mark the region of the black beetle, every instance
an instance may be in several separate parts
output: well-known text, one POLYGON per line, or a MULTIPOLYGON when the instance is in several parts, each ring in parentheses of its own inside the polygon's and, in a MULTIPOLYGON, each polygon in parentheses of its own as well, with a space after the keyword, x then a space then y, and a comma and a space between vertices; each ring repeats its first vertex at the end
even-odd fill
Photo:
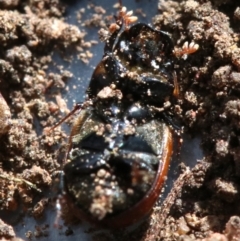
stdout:
POLYGON ((70 161, 64 167, 66 196, 76 215, 107 227, 124 227, 137 221, 149 214, 159 195, 166 176, 172 152, 172 134, 170 129, 163 119, 161 114, 152 107, 161 108, 165 101, 172 97, 174 90, 173 66, 172 61, 173 45, 171 39, 167 33, 155 29, 143 23, 139 23, 129 28, 122 30, 123 26, 122 20, 117 19, 118 28, 112 33, 105 46, 103 58, 93 73, 87 93, 87 101, 91 100, 92 104, 86 105, 76 118, 70 135, 68 157, 70 161))

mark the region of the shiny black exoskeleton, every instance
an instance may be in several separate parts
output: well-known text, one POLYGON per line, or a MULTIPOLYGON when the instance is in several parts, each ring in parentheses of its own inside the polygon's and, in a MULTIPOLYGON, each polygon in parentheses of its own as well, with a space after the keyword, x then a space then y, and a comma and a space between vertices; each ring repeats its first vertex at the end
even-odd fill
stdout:
POLYGON ((104 51, 105 53, 102 60, 96 68, 93 74, 88 91, 90 98, 95 97, 103 88, 112 84, 116 85, 116 88, 121 90, 125 96, 144 103, 145 104, 153 104, 159 106, 163 104, 165 98, 172 95, 174 89, 172 56, 173 52, 173 44, 168 34, 162 31, 155 30, 146 24, 140 23, 121 33, 120 37, 117 39, 118 31, 112 34, 105 47, 104 51))
POLYGON ((65 183, 67 194, 76 215, 109 227, 122 227, 135 222, 149 213, 157 199, 166 176, 172 151, 172 135, 168 126, 162 119, 161 114, 152 107, 162 107, 165 101, 171 97, 174 89, 171 58, 173 47, 170 37, 166 33, 154 29, 144 24, 140 23, 119 33, 122 27, 120 22, 120 28, 113 33, 106 44, 103 58, 94 71, 87 93, 89 99, 94 103, 81 111, 74 122, 70 136, 68 157, 71 161, 64 166, 65 183))

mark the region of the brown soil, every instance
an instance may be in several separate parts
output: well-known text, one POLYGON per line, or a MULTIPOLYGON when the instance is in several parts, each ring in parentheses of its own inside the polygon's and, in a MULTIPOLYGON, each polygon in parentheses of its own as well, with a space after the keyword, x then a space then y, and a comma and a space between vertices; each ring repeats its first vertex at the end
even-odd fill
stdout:
MULTIPOLYGON (((221 240, 240 240, 240 114, 240 38, 239 34, 240 18, 240 7, 236 0, 213 1, 169 1, 159 0, 160 13, 153 18, 154 27, 171 33, 175 46, 181 47, 185 41, 197 43, 200 47, 198 51, 184 60, 176 61, 176 69, 180 91, 178 102, 173 109, 177 119, 181 121, 187 134, 201 137, 205 157, 191 170, 181 164, 182 173, 176 181, 169 195, 162 205, 156 207, 149 219, 133 231, 119 234, 119 232, 99 234, 94 235, 93 240, 142 240, 146 241, 169 240, 202 240, 206 241, 221 240)), ((4 99, 0 98, 0 137, 1 141, 0 154, 0 209, 3 214, 11 214, 20 209, 23 213, 30 213, 35 217, 41 216, 50 200, 43 194, 44 190, 51 190, 52 182, 55 172, 60 170, 58 159, 64 151, 67 135, 59 128, 54 130, 52 135, 41 135, 45 127, 53 126, 60 117, 61 112, 69 112, 61 95, 61 90, 65 88, 66 82, 72 73, 61 69, 60 73, 49 73, 48 66, 52 61, 51 52, 72 49, 78 50, 80 59, 87 63, 92 54, 88 49, 96 42, 84 42, 84 33, 76 26, 65 23, 61 18, 65 8, 58 0, 30 1, 0 1, 0 42, 2 47, 0 53, 0 91, 4 99)), ((96 25, 103 28, 112 18, 103 18, 104 8, 97 7, 93 18, 85 22, 85 26, 96 25)), ((17 240, 13 228, 1 221, 0 226, 0 238, 17 240)), ((79 10, 78 17, 81 22, 81 14, 85 11, 79 10)), ((31 238, 33 234, 29 231, 25 238, 31 238)), ((38 237, 39 233, 35 231, 34 235, 38 237)), ((143 14, 145 10, 137 10, 143 14)), ((71 234, 71 228, 66 234, 71 234)))

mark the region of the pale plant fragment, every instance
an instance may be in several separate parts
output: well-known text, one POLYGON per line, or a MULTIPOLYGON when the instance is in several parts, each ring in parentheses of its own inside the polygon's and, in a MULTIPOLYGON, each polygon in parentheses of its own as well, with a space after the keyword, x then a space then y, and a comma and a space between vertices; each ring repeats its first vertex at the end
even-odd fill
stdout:
POLYGON ((194 42, 189 43, 187 40, 183 45, 182 48, 175 48, 173 52, 174 53, 176 57, 185 59, 186 60, 188 56, 189 55, 194 53, 199 49, 199 45, 194 42))
POLYGON ((138 17, 137 16, 133 16, 133 12, 132 10, 128 11, 127 12, 127 8, 123 6, 119 12, 118 16, 118 20, 114 23, 111 24, 108 29, 110 33, 114 33, 115 31, 119 30, 121 24, 123 23, 126 29, 128 29, 131 24, 135 23, 138 19, 138 17))

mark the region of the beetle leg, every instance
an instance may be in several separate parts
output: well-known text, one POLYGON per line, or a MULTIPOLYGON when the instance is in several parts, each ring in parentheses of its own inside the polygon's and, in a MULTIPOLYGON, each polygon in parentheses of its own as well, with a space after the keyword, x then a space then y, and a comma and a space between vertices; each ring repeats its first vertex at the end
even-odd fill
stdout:
POLYGON ((82 110, 88 107, 92 104, 92 101, 86 100, 88 101, 86 101, 82 103, 77 103, 71 111, 64 117, 52 127, 49 130, 49 128, 44 131, 48 133, 49 133, 64 122, 70 117, 74 114, 76 113, 76 111, 82 110))
POLYGON ((173 94, 176 98, 179 97, 179 85, 178 84, 176 72, 174 71, 173 75, 174 85, 174 89, 173 94))

